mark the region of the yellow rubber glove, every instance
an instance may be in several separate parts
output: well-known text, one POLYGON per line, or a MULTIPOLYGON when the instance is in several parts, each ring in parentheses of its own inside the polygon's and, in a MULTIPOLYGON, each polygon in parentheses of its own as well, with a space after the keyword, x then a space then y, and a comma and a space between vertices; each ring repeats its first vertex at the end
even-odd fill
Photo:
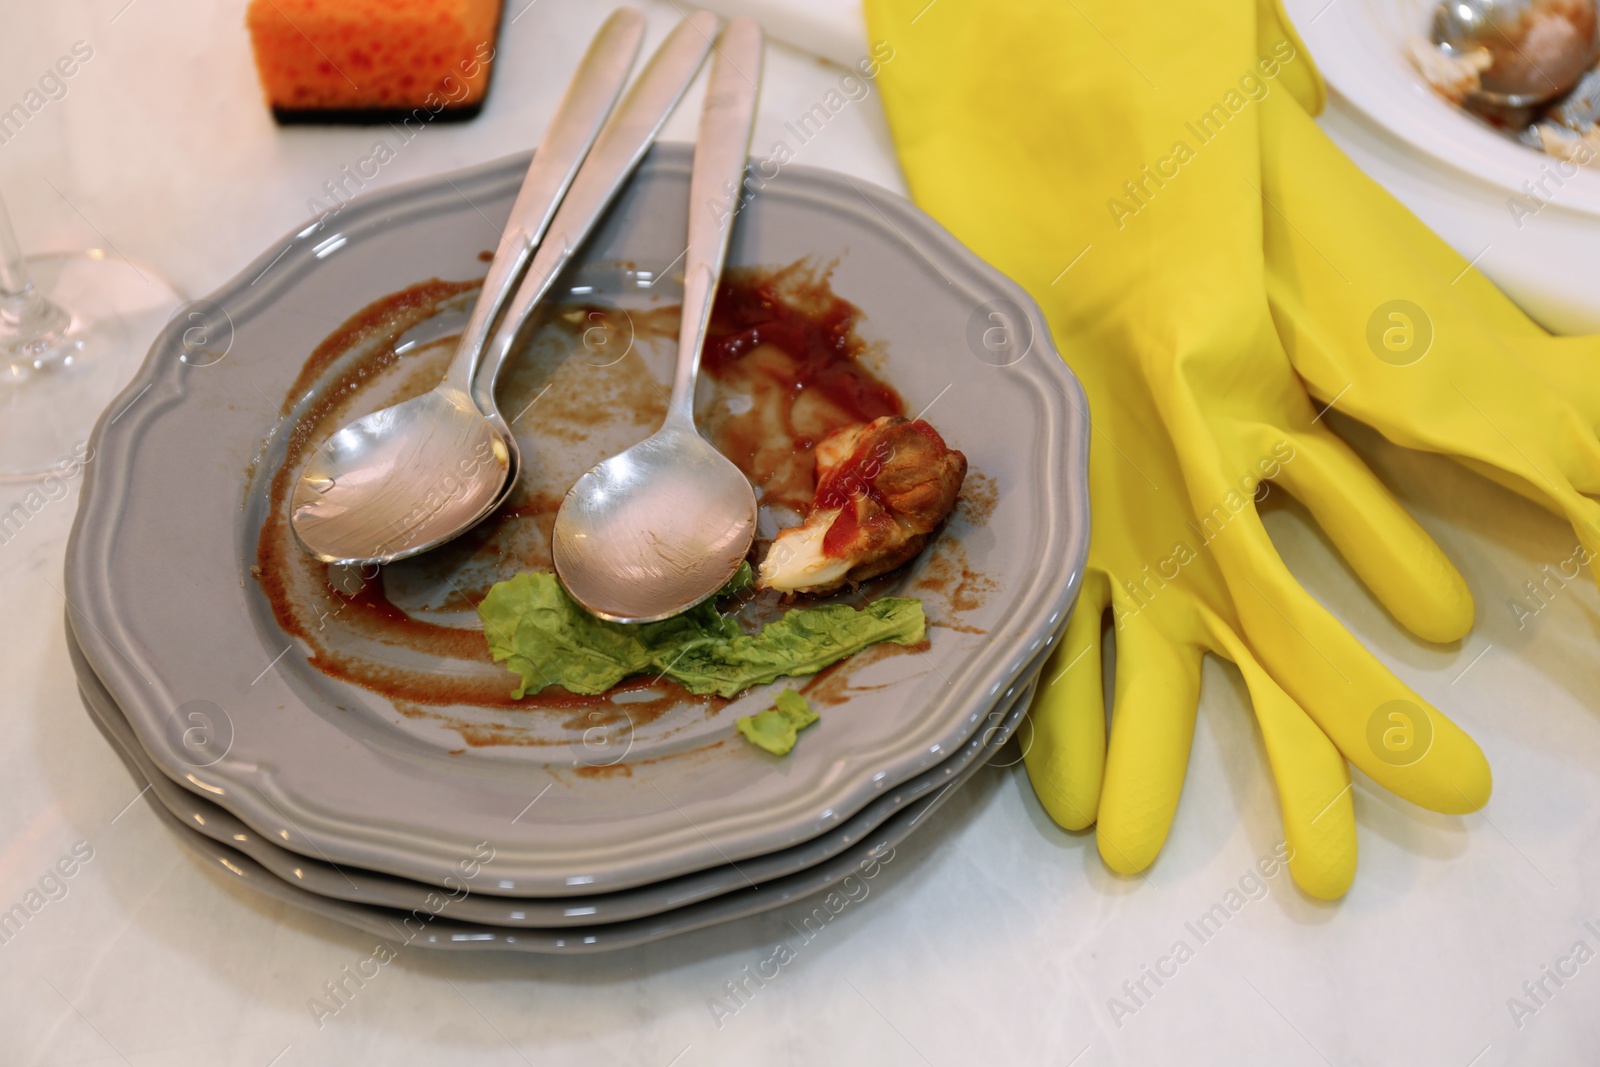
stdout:
POLYGON ((1268 294, 1291 361, 1315 394, 1405 446, 1452 455, 1495 480, 1566 516, 1591 559, 1600 556, 1600 505, 1583 494, 1600 492, 1600 338, 1552 339, 1461 257, 1351 163, 1292 98, 1264 101, 1262 136, 1268 294))
POLYGON ((1490 773, 1475 743, 1392 675, 1295 582, 1272 547, 1250 499, 1266 476, 1303 501, 1365 582, 1403 624, 1431 640, 1456 640, 1471 626, 1471 600, 1458 573, 1352 453, 1325 426, 1290 367, 1267 304, 1260 182, 1259 105, 1275 93, 1313 98, 1321 90, 1298 41, 1273 37, 1248 4, 1162 10, 1160 5, 1013 3, 1000 13, 971 1, 868 0, 871 34, 895 49, 880 75, 891 126, 915 198, 971 246, 1027 287, 1044 307, 1057 342, 1085 384, 1094 421, 1090 479, 1094 524, 1085 589, 1056 663, 1057 679, 1036 701, 1028 770, 1043 803, 1063 826, 1098 824, 1100 853, 1115 870, 1138 871, 1154 860, 1170 826, 1185 772, 1204 651, 1233 660, 1245 676, 1277 783, 1294 878, 1313 895, 1337 897, 1354 877, 1355 831, 1344 756, 1397 794, 1440 812, 1472 811, 1488 798, 1490 773), (1109 606, 1117 618, 1118 664, 1110 744, 1104 750, 1099 651, 1101 616, 1109 606))

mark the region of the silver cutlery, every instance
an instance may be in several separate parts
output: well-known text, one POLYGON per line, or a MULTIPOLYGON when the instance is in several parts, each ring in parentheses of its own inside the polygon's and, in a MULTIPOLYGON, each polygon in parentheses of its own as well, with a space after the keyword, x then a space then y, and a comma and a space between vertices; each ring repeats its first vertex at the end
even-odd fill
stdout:
POLYGON ((691 175, 685 286, 676 370, 666 418, 659 432, 586 472, 568 491, 555 519, 552 552, 556 573, 571 596, 591 613, 616 622, 649 622, 677 614, 709 598, 728 582, 749 551, 758 515, 753 490, 746 476, 697 432, 694 416, 695 387, 711 312, 743 188, 760 80, 763 40, 759 24, 749 19, 731 20, 719 39, 700 125, 691 175))

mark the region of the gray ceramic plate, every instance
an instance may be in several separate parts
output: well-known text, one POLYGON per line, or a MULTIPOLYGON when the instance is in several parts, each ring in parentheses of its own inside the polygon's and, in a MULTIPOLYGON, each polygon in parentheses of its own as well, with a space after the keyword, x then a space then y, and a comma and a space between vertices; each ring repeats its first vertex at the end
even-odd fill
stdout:
MULTIPOLYGON (((771 700, 763 691, 724 707, 692 706, 637 722, 620 696, 562 716, 511 708, 397 701, 319 670, 309 659, 364 655, 377 669, 440 678, 442 687, 482 686, 484 665, 353 638, 330 650, 344 618, 318 619, 303 641, 285 635, 253 574, 265 522, 279 518, 269 491, 295 433, 368 351, 301 371, 320 342, 365 305, 428 278, 475 279, 518 185, 525 156, 362 198, 273 248, 236 280, 191 308, 157 341, 140 373, 101 419, 67 558, 67 592, 83 651, 158 768, 294 852, 439 885, 488 841, 497 861, 472 882, 480 893, 548 897, 619 891, 794 846, 833 828, 894 787, 944 761, 970 738, 1067 616, 1088 544, 1086 404, 1029 298, 904 200, 836 174, 790 166, 741 213, 729 261, 753 267, 832 262, 832 290, 861 308, 878 371, 970 458, 967 498, 986 503, 954 521, 900 579, 900 589, 924 598, 933 625, 925 652, 854 657, 828 684, 844 697, 781 763, 734 741, 733 720, 771 700), (595 731, 620 762, 590 759, 595 731)), ((653 428, 616 417, 621 390, 647 391, 671 354, 641 334, 623 360, 575 358, 545 364, 526 354, 508 379, 538 406, 516 424, 531 478, 557 493, 593 460, 653 428)), ((587 248, 567 287, 645 321, 656 304, 675 302, 670 271, 682 252, 689 150, 667 144, 655 149, 587 248)), ((448 619, 446 587, 481 579, 470 558, 453 573, 436 558, 384 574, 389 597, 448 619)), ((386 380, 332 409, 341 417, 382 402, 430 367, 403 357, 386 380)))
MULTIPOLYGON (((807 869, 857 845, 903 807, 958 780, 974 760, 991 756, 994 730, 1011 733, 1013 713, 1025 710, 1048 647, 987 717, 987 726, 943 763, 879 797, 841 825, 799 846, 659 883, 604 895, 545 899, 472 894, 452 904, 451 918, 497 926, 557 928, 598 925, 655 915, 807 869)), ((244 853, 277 878, 318 895, 352 902, 408 910, 424 907, 434 887, 375 872, 338 866, 289 851, 260 836, 221 807, 175 784, 152 765, 122 715, 82 656, 69 626, 68 645, 85 707, 122 757, 152 786, 152 797, 189 828, 218 843, 244 853)))
MULTIPOLYGON (((149 804, 184 846, 216 871, 267 896, 383 938, 396 947, 415 945, 431 948, 517 951, 546 954, 589 953, 626 948, 767 911, 840 885, 848 893, 854 891, 846 879, 855 874, 858 883, 875 875, 877 868, 893 859, 893 850, 955 789, 968 780, 998 752, 1025 716, 1037 682, 1037 675, 1028 677, 1010 710, 983 732, 979 755, 952 777, 947 786, 900 809, 864 838, 816 864, 790 874, 656 914, 607 924, 550 928, 509 927, 472 919, 473 904, 496 905, 478 895, 440 894, 419 908, 405 909, 346 901, 316 893, 275 875, 255 859, 251 849, 226 845, 196 830, 152 794, 149 804)), ((86 705, 137 783, 156 782, 160 775, 147 779, 84 694, 86 705)))

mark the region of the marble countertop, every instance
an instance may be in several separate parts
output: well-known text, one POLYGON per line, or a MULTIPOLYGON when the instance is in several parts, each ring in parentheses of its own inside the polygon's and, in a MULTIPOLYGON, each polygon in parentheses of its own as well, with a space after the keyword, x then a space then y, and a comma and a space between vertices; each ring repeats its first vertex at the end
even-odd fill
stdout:
MULTIPOLYGON (((1281 841, 1275 797, 1239 674, 1209 661, 1186 793, 1166 851, 1145 877, 1117 878, 1100 863, 1092 835, 1059 831, 1036 804, 1014 747, 932 815, 857 898, 808 939, 796 929, 804 904, 631 951, 573 959, 403 950, 331 1015, 311 1004, 374 949, 370 937, 245 894, 179 851, 79 706, 62 634, 61 560, 76 493, 46 507, 0 549, 0 911, 28 897, 64 857, 71 871, 22 930, 0 939, 0 1063, 292 1067, 303 1064, 934 1064, 1438 1064, 1446 1067, 1594 1063, 1600 1010, 1600 595, 1586 577, 1560 585, 1530 614, 1525 586, 1573 555, 1574 536, 1560 520, 1438 458, 1406 452, 1343 420, 1337 425, 1458 563, 1478 598, 1479 624, 1459 647, 1426 646, 1400 633, 1295 506, 1269 507, 1268 527, 1303 582, 1408 683, 1459 721, 1486 749, 1496 772, 1496 795, 1485 812, 1458 818, 1422 813, 1356 777, 1361 873, 1342 903, 1321 904, 1298 892, 1285 873, 1252 876, 1281 841), (786 959, 763 985, 745 979, 777 954, 786 959), (1195 921, 1221 902, 1230 917, 1197 931, 1195 921)), ((260 102, 237 0, 97 0, 67 5, 0 1, 0 110, 81 40, 94 58, 0 150, 0 184, 26 246, 37 251, 108 244, 163 271, 192 296, 213 289, 309 214, 307 203, 344 165, 368 156, 382 129, 275 129, 260 102)), ((427 129, 385 163, 372 188, 511 154, 536 141, 571 56, 611 7, 574 0, 511 0, 491 104, 474 123, 427 129)), ((1453 188, 1336 103, 1324 123, 1348 151, 1471 257, 1505 208, 1453 188)), ((795 158, 903 191, 876 95, 850 102, 795 158)), ((763 147, 838 82, 842 69, 795 50, 772 48, 756 144, 763 147)), ((675 19, 672 2, 649 2, 653 42, 675 19)), ((699 89, 666 136, 692 139, 699 89)), ((0 509, 24 490, 0 487, 0 509)))

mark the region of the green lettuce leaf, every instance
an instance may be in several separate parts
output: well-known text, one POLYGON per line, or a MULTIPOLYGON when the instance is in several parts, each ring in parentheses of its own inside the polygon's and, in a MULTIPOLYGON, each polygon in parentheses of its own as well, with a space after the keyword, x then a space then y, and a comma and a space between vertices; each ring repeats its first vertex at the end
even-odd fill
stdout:
POLYGON ((799 731, 818 721, 819 716, 811 710, 805 698, 795 690, 786 688, 776 698, 774 708, 763 711, 754 716, 736 719, 736 728, 750 742, 776 756, 787 755, 794 746, 799 731))
MULTIPOLYGON (((811 674, 873 644, 886 641, 908 646, 922 640, 926 623, 919 600, 884 597, 859 611, 841 603, 793 609, 755 635, 744 634, 735 620, 717 612, 714 598, 680 615, 654 623, 629 625, 604 621, 579 608, 551 573, 525 573, 493 586, 478 608, 492 656, 521 678, 512 695, 517 699, 556 684, 575 694, 600 694, 629 676, 648 673, 673 678, 693 693, 729 696, 784 676, 811 674)), ((752 578, 746 563, 719 595, 735 595, 749 588, 752 578)))

